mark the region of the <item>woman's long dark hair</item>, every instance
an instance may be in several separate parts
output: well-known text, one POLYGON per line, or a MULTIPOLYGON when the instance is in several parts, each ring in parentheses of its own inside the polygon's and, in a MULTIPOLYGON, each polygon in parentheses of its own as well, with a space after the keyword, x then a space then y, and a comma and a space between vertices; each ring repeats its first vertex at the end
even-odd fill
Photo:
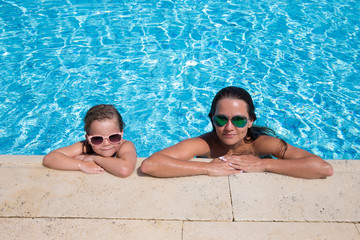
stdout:
MULTIPOLYGON (((222 89, 217 93, 212 102, 210 111, 208 115, 212 124, 214 133, 216 131, 215 126, 213 122, 213 118, 215 114, 217 105, 219 101, 226 98, 233 99, 237 99, 245 101, 247 103, 247 107, 248 113, 250 120, 255 121, 257 118, 255 112, 255 108, 252 99, 250 95, 245 89, 238 87, 233 86, 229 86, 222 89)), ((248 143, 255 141, 259 136, 264 135, 272 136, 277 137, 276 133, 271 129, 267 127, 259 126, 253 124, 251 128, 248 129, 247 134, 244 140, 247 144, 248 143)), ((281 150, 282 154, 278 154, 283 157, 287 149, 287 143, 281 139, 280 139, 282 143, 281 150)))

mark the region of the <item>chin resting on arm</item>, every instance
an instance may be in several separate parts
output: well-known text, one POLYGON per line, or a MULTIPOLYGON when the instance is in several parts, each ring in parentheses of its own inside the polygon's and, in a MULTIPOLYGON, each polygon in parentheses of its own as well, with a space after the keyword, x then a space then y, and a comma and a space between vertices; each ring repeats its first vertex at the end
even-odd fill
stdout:
POLYGON ((93 161, 100 166, 106 171, 114 175, 115 176, 124 178, 130 176, 134 171, 135 166, 137 158, 136 151, 134 144, 131 142, 127 141, 122 144, 122 145, 118 152, 116 157, 108 157, 96 156, 91 160, 93 161))
POLYGON ((55 150, 46 155, 43 159, 43 165, 46 167, 59 170, 80 171, 87 173, 102 173, 106 171, 115 176, 120 177, 126 177, 130 176, 133 172, 135 167, 137 157, 136 152, 134 145, 130 142, 125 142, 124 144, 117 154, 119 157, 104 157, 97 155, 93 155, 83 154, 81 150, 82 144, 80 143, 76 143, 70 146, 55 150))

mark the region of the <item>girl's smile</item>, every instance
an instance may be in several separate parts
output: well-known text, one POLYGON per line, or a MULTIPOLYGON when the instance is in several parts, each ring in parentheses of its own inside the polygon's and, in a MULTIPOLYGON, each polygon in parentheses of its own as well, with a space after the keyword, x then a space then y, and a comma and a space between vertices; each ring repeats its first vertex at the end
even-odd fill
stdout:
POLYGON ((123 132, 120 131, 118 122, 116 118, 111 118, 113 119, 96 120, 92 122, 90 128, 89 135, 86 136, 94 151, 96 153, 102 156, 106 157, 110 157, 112 156, 119 150, 121 141, 114 143, 110 141, 111 136, 115 135, 120 132, 122 138, 122 136, 123 132), (91 136, 104 136, 101 144, 95 145, 90 143, 91 136))

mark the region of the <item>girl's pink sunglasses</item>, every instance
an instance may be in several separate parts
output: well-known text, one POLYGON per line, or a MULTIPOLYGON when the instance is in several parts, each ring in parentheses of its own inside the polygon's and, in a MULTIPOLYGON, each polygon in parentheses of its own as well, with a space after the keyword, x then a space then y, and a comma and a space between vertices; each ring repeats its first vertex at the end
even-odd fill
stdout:
POLYGON ((99 145, 103 144, 104 140, 104 139, 108 139, 109 142, 113 144, 119 143, 121 141, 122 137, 121 133, 118 133, 107 136, 102 136, 98 135, 94 136, 88 136, 88 141, 89 139, 90 144, 95 145, 99 145))

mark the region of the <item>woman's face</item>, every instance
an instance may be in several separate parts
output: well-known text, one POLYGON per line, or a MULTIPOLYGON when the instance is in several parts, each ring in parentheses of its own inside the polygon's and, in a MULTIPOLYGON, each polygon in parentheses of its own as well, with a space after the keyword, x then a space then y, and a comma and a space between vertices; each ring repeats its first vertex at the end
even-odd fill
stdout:
POLYGON ((236 116, 242 116, 248 119, 247 124, 243 127, 237 127, 229 120, 224 126, 220 127, 215 124, 215 129, 218 136, 223 143, 228 146, 235 146, 243 143, 246 136, 248 130, 252 125, 253 121, 249 119, 247 103, 244 100, 225 98, 220 100, 217 104, 215 114, 214 116, 219 115, 223 115, 230 119, 236 116))
POLYGON ((104 138, 102 144, 98 145, 91 145, 95 153, 96 153, 104 157, 110 157, 112 156, 119 150, 121 142, 115 143, 110 142, 108 138, 108 136, 110 136, 114 134, 121 133, 121 137, 123 136, 123 132, 120 131, 118 121, 116 118, 111 118, 113 119, 96 120, 91 123, 90 128, 89 135, 86 136, 87 140, 90 144, 89 140, 89 136, 103 136, 104 138))

